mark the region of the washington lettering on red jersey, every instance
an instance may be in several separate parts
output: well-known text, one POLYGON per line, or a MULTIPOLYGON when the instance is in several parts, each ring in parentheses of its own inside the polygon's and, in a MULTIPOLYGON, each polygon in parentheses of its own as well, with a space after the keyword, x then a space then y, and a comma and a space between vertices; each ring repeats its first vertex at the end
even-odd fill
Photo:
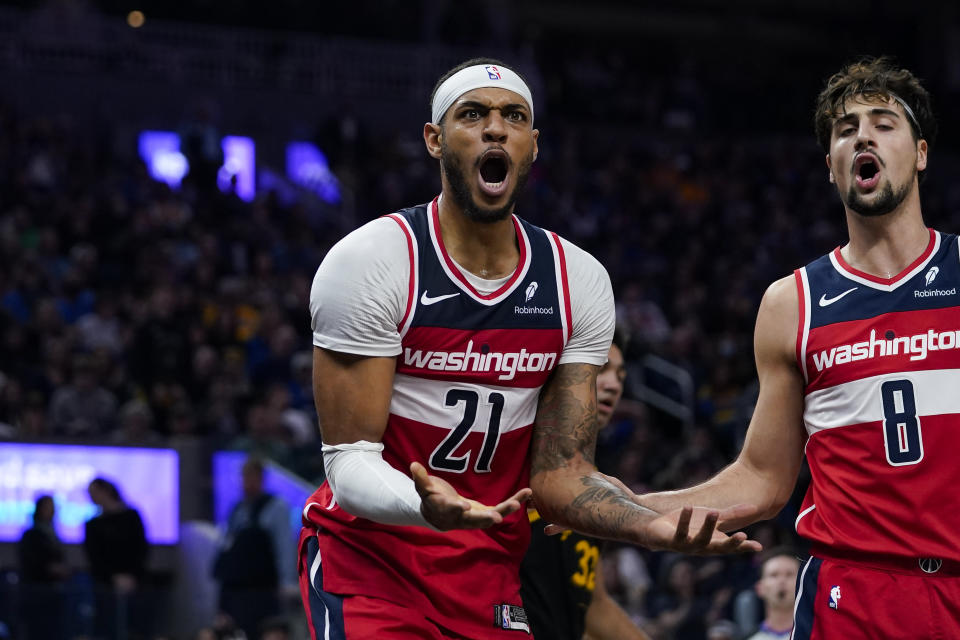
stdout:
MULTIPOLYGON (((529 485, 529 449, 540 390, 557 364, 571 335, 571 311, 563 246, 557 236, 513 217, 520 257, 516 270, 497 290, 485 293, 474 288, 447 254, 439 229, 437 202, 389 215, 407 239, 411 274, 404 315, 397 325, 402 346, 396 364, 388 424, 383 437, 385 462, 405 472, 413 460, 424 463, 431 473, 449 482, 459 494, 485 504, 496 504, 529 485)), ((502 626, 522 615, 518 569, 529 542, 530 528, 523 509, 506 517, 501 525, 485 529, 438 532, 426 528, 385 525, 353 516, 338 507, 326 482, 309 500, 303 514, 308 531, 315 532, 319 545, 324 590, 339 594, 360 594, 392 601, 402 596, 405 605, 444 627, 472 637, 497 637, 494 633, 519 634, 515 625, 502 626), (500 611, 499 630, 495 632, 493 612, 500 611)))
POLYGON ((498 380, 512 380, 518 373, 551 371, 556 363, 557 353, 528 352, 525 348, 512 352, 491 351, 483 353, 476 349, 473 340, 469 340, 465 351, 431 351, 404 349, 402 368, 413 371, 420 370, 473 373, 496 372, 498 380))
POLYGON ((919 258, 899 275, 885 280, 859 271, 847 264, 838 249, 795 272, 800 302, 800 321, 796 347, 798 364, 805 378, 804 422, 808 436, 806 455, 813 478, 797 521, 797 532, 812 541, 815 552, 837 555, 862 553, 911 557, 935 557, 960 561, 960 492, 960 468, 954 455, 960 442, 960 249, 957 237, 930 230, 929 246, 919 258))

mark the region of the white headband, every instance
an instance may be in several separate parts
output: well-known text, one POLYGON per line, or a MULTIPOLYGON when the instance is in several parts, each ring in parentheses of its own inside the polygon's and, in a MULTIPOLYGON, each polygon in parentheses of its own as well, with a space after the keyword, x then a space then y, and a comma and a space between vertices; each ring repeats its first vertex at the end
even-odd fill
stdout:
POLYGON ((532 95, 527 85, 517 73, 505 67, 492 65, 475 65, 460 70, 445 80, 437 89, 432 104, 432 123, 437 124, 452 104, 461 96, 469 91, 479 88, 492 87, 502 88, 515 92, 525 99, 530 110, 531 122, 533 118, 533 104, 532 95))

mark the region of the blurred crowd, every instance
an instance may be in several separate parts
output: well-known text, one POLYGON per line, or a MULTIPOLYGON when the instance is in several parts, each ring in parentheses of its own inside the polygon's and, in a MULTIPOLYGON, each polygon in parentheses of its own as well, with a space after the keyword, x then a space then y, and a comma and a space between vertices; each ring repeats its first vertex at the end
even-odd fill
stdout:
MULTIPOLYGON (((35 117, 0 107, 0 438, 15 440, 161 445, 188 438, 268 458, 314 483, 322 480, 322 461, 311 388, 311 343, 307 302, 313 273, 330 246, 356 223, 431 199, 439 190, 436 164, 425 155, 418 131, 388 131, 347 114, 317 125, 315 141, 326 153, 350 204, 343 216, 308 201, 288 200, 263 192, 250 204, 218 190, 210 174, 197 168, 177 191, 151 179, 133 149, 118 150, 109 133, 92 144, 79 121, 35 117)), ((693 419, 683 420, 630 398, 601 438, 597 455, 602 467, 638 491, 684 486, 708 478, 737 454, 756 394, 751 335, 759 301, 767 285, 845 241, 842 209, 812 135, 703 133, 700 123, 712 107, 693 70, 671 76, 648 92, 638 85, 619 86, 615 102, 565 105, 557 96, 593 94, 617 83, 617 61, 586 58, 591 72, 547 77, 548 105, 541 127, 540 154, 516 213, 532 222, 554 230, 593 253, 607 267, 614 285, 619 322, 631 336, 627 357, 633 376, 646 356, 655 355, 685 370, 693 382, 693 419), (623 120, 628 111, 641 114, 633 125, 623 120)), ((758 580, 758 558, 690 559, 613 545, 604 553, 608 589, 655 638, 717 638, 738 636, 760 621, 757 607, 746 621, 735 603, 758 580)), ((949 231, 960 228, 960 187, 946 180, 957 160, 934 149, 930 178, 922 190, 927 224, 949 231)), ((776 520, 754 526, 750 533, 766 545, 789 544, 803 552, 791 529, 799 494, 776 520)))
POLYGON ((260 453, 312 480, 321 473, 310 378, 311 355, 306 301, 313 272, 329 242, 315 242, 324 236, 297 207, 282 208, 269 196, 251 205, 188 178, 179 192, 150 179, 143 164, 131 155, 115 156, 77 133, 69 120, 30 119, 0 109, 0 435, 27 440, 94 438, 111 443, 149 445, 180 438, 208 438, 217 446, 260 453))

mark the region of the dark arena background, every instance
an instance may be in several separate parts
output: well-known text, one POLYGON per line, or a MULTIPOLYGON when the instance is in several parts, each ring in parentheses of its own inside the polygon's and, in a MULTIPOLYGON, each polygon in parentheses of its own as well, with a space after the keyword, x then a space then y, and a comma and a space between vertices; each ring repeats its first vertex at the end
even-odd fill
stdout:
MULTIPOLYGON (((307 301, 314 271, 332 244, 365 221, 436 196, 439 172, 421 142, 430 91, 439 74, 468 57, 492 55, 514 65, 529 79, 535 97, 540 153, 516 213, 571 240, 601 260, 614 282, 619 323, 630 335, 625 399, 598 443, 597 464, 638 492, 686 486, 709 477, 737 455, 757 396, 751 332, 765 286, 845 241, 844 215, 812 130, 813 100, 828 75, 856 56, 890 54, 921 77, 932 94, 941 129, 921 195, 926 224, 952 233, 960 229, 959 130, 950 114, 960 91, 960 9, 952 2, 873 0, 748 0, 455 2, 448 0, 319 2, 55 0, 0 3, 0 638, 210 639, 240 637, 217 614, 218 585, 211 571, 230 508, 241 496, 241 468, 249 453, 266 460, 265 486, 289 504, 289 546, 293 548, 303 501, 324 478, 311 386, 311 335, 307 301), (108 478, 143 518, 149 550, 133 591, 117 584, 105 600, 84 542, 86 521, 98 513, 86 489, 94 477, 108 478), (55 580, 38 586, 25 580, 18 543, 42 494, 53 495, 62 554, 55 580)), ((610 544, 602 552, 606 586, 622 606, 654 639, 739 638, 758 623, 757 557, 687 557, 610 544)), ((294 575, 283 575, 279 589, 282 613, 266 621, 256 638, 308 638, 294 575)), ((803 471, 795 496, 779 516, 747 530, 766 546, 788 545, 804 556, 793 526, 806 484, 803 471)))

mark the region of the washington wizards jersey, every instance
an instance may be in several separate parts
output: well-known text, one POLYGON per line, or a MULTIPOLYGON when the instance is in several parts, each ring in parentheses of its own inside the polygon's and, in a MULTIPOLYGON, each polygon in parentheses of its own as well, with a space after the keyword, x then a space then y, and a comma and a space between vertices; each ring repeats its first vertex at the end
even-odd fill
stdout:
MULTIPOLYGON (((447 253, 440 230, 437 201, 389 215, 406 237, 411 274, 405 313, 398 327, 402 347, 396 366, 388 425, 383 437, 385 461, 406 473, 412 460, 423 463, 430 473, 447 481, 463 496, 492 506, 529 485, 529 449, 540 390, 557 364, 571 333, 571 312, 563 246, 558 236, 513 217, 520 258, 516 270, 496 291, 478 292, 447 253)), ((325 590, 342 594, 363 594, 405 604, 447 628, 472 637, 490 637, 499 630, 527 630, 521 605, 518 569, 529 541, 530 529, 522 508, 491 529, 437 532, 424 528, 386 525, 350 515, 338 507, 326 482, 309 501, 304 517, 318 532, 325 590)))
POLYGON ((844 261, 839 248, 794 273, 801 304, 796 356, 805 378, 804 422, 809 437, 805 451, 813 478, 797 522, 797 532, 814 542, 814 548, 846 555, 861 553, 960 560, 960 466, 956 457, 960 439, 960 249, 957 236, 931 231, 929 245, 920 257, 896 277, 884 279, 856 270, 844 261))

